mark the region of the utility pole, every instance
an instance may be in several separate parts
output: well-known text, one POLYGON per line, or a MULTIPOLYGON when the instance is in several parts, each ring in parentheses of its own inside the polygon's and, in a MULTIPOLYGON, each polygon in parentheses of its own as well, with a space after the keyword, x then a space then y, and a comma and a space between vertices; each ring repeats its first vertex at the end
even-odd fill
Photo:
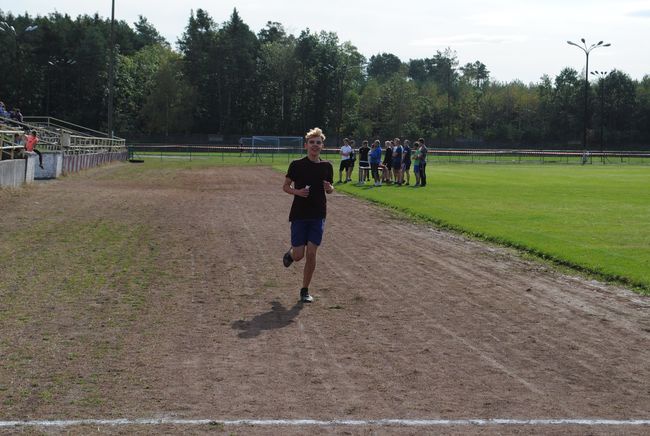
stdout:
POLYGON ((588 47, 587 46, 584 38, 581 38, 582 46, 575 43, 571 41, 567 41, 567 44, 575 46, 582 50, 586 54, 585 77, 584 99, 583 142, 583 152, 587 152, 587 141, 588 119, 588 98, 589 78, 588 80, 589 72, 589 55, 591 51, 597 48, 602 47, 608 47, 612 45, 609 43, 605 44, 601 41, 588 47))
POLYGON ((604 99, 605 83, 605 79, 609 74, 608 72, 600 71, 594 71, 589 74, 599 77, 600 99, 600 141, 601 155, 601 159, 603 163, 605 162, 604 155, 604 99))
POLYGON ((110 34, 110 43, 109 76, 109 81, 108 112, 108 133, 112 139, 113 137, 113 112, 114 90, 114 79, 115 57, 114 27, 114 20, 115 0, 112 0, 110 34))

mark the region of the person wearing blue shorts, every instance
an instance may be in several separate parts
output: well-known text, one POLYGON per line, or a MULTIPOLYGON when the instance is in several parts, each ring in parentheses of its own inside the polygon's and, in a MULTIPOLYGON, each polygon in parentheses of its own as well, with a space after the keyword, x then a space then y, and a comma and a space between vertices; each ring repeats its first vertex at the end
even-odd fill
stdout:
POLYGON ((316 252, 322 241, 324 230, 326 214, 326 194, 330 194, 334 191, 333 184, 333 168, 330 162, 319 158, 324 145, 325 136, 320 128, 315 128, 306 133, 304 146, 307 152, 307 157, 292 161, 288 169, 283 187, 283 191, 293 196, 293 201, 289 216, 291 224, 291 248, 283 255, 283 265, 288 268, 294 261, 298 261, 305 257, 302 287, 300 291, 300 301, 306 303, 314 301, 308 290, 316 265, 316 252))

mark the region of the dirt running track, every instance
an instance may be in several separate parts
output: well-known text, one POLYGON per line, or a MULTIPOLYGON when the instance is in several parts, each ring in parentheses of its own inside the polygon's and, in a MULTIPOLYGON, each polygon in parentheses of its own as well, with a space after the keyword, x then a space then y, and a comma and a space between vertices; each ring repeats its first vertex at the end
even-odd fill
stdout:
MULTIPOLYGON (((122 166, 114 165, 33 188, 25 204, 18 202, 15 214, 37 213, 39 209, 74 200, 77 206, 68 213, 88 213, 145 222, 157 230, 161 269, 172 274, 161 275, 151 292, 152 306, 123 338, 129 349, 114 362, 114 382, 102 389, 106 400, 90 417, 65 404, 15 409, 10 417, 0 411, 0 419, 132 418, 233 419, 493 419, 650 419, 650 299, 623 289, 565 275, 517 257, 513 253, 405 220, 384 209, 336 192, 329 197, 326 232, 311 290, 316 302, 303 306, 297 303, 303 262, 285 269, 280 261, 290 239, 287 218, 291 198, 281 191, 283 175, 266 168, 213 168, 182 172, 150 183, 110 179, 122 166)), ((217 432, 249 434, 649 434, 650 426, 449 426, 415 427, 371 426, 190 427, 179 426, 69 427, 65 432, 158 433, 217 432)))

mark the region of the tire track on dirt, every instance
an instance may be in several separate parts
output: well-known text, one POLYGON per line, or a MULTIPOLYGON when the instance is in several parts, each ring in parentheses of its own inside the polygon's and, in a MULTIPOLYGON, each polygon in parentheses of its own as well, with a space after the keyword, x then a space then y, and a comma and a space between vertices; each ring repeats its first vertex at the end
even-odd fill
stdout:
MULTIPOLYGON (((482 257, 482 253, 468 257, 474 261, 469 268, 467 259, 444 257, 444 265, 435 247, 428 251, 424 250, 422 255, 429 262, 436 264, 441 267, 443 271, 449 270, 458 277, 472 277, 479 276, 479 280, 481 279, 486 280, 490 286, 505 288, 505 292, 500 293, 508 298, 517 297, 517 294, 512 294, 512 288, 524 285, 529 282, 519 281, 515 276, 511 277, 514 285, 505 286, 506 278, 500 277, 503 269, 493 261, 481 261, 482 257), (477 267, 483 269, 494 271, 490 274, 484 271, 476 271, 477 267)), ((588 363, 590 357, 599 356, 601 361, 606 363, 607 359, 594 352, 587 351, 587 358, 582 358, 574 356, 571 352, 564 353, 563 359, 569 358, 573 363, 578 373, 588 371, 592 377, 596 378, 603 365, 601 362, 600 369, 588 363)), ((396 243, 391 244, 393 236, 401 226, 395 223, 389 224, 384 223, 383 230, 377 235, 376 239, 384 241, 386 256, 399 258, 401 249, 395 249, 396 243)), ((549 329, 547 333, 542 331, 542 340, 538 341, 549 347, 560 350, 560 345, 565 345, 564 335, 559 335, 549 329)), ((567 288, 563 281, 553 277, 554 278, 544 280, 540 286, 543 289, 551 289, 559 287, 567 288)), ((346 223, 349 223, 350 231, 354 233, 356 229, 354 223, 359 221, 358 216, 353 209, 346 208, 347 213, 345 217, 346 223)), ((473 304, 474 308, 479 309, 478 313, 482 313, 484 317, 490 317, 494 318, 492 324, 497 320, 503 320, 504 313, 497 314, 483 308, 478 304, 473 304)), ((588 337, 593 336, 593 332, 590 332, 591 326, 578 323, 578 336, 588 337)), ((505 314, 511 318, 510 321, 513 326, 517 325, 521 323, 521 313, 505 314)), ((555 300, 551 305, 557 305, 561 308, 566 305, 566 301, 559 301, 555 300)), ((565 310, 568 320, 571 315, 576 316, 570 308, 565 310)), ((516 268, 520 266, 516 260, 510 260, 509 264, 515 263, 516 268)), ((399 242, 403 245, 409 246, 409 240, 399 242)), ((528 324, 540 324, 539 320, 532 321, 528 324)), ((460 252, 467 243, 461 242, 460 252)), ((482 350, 486 345, 482 345, 476 350, 482 350)), ((488 353, 494 355, 493 347, 488 353)), ((534 274, 533 279, 537 284, 537 278, 534 274)), ((572 293, 567 289, 563 289, 563 292, 572 293)), ((534 359, 528 358, 529 362, 534 363, 534 359)), ((335 257, 341 257, 341 251, 335 257)), ((638 321, 638 317, 632 316, 632 318, 638 321)), ((638 324, 635 333, 639 333, 638 324)), ((504 355, 504 361, 507 361, 507 356, 504 355)), ((567 407, 567 411, 574 410, 571 408, 567 407)), ((455 286, 456 289, 464 287, 461 286, 455 286)), ((353 247, 346 247, 349 251, 353 247)), ((581 289, 585 284, 580 284, 581 289)), ((559 293, 553 292, 553 296, 559 293)), ((559 309, 555 307, 555 313, 559 309)), ((376 288, 379 283, 375 283, 376 288)), ((504 255, 496 254, 502 257, 504 255)), ((461 338, 457 334, 456 337, 461 338)), ((467 339, 463 340, 467 343, 467 339)), ((566 364, 565 360, 562 364, 566 364)), ((527 289, 523 287, 520 289, 527 289)), ((641 364, 642 360, 638 362, 641 364)))
MULTIPOLYGON (((399 327, 407 331, 403 336, 408 338, 419 344, 419 347, 424 348, 430 346, 435 349, 439 344, 440 340, 435 341, 430 337, 436 333, 442 332, 459 345, 466 348, 473 354, 484 360, 490 365, 520 383, 532 392, 538 395, 542 395, 543 391, 534 384, 510 369, 492 355, 495 354, 493 349, 487 349, 479 347, 452 331, 427 313, 427 310, 420 308, 420 303, 426 300, 428 296, 422 296, 417 300, 419 304, 411 306, 411 309, 418 312, 418 328, 403 324, 399 327), (425 325, 421 323, 425 323, 428 328, 422 329, 425 325)), ((406 298, 397 291, 392 287, 386 285, 385 281, 379 280, 373 277, 355 277, 347 271, 340 267, 342 264, 351 263, 354 259, 342 249, 338 249, 332 257, 337 260, 330 268, 337 271, 351 281, 355 279, 364 281, 372 288, 376 290, 376 294, 391 294, 393 302, 406 298)), ((413 367, 413 362, 406 356, 398 354, 382 355, 386 365, 394 369, 401 367, 413 367), (400 360, 402 365, 395 364, 388 358, 400 360)), ((439 382, 427 370, 421 370, 422 376, 428 379, 431 385, 439 382)), ((381 339, 380 342, 390 343, 391 339, 376 330, 372 333, 381 339)), ((379 304, 373 301, 369 303, 380 310, 379 304)), ((565 404, 564 409, 565 413, 572 410, 565 404)), ((410 275, 416 272, 407 270, 405 274, 410 275)))
MULTIPOLYGON (((161 275, 150 293, 157 307, 145 312, 126 343, 132 352, 124 357, 118 379, 123 387, 131 380, 146 380, 146 391, 107 390, 112 415, 159 412, 188 417, 258 418, 351 417, 360 419, 394 417, 553 417, 646 418, 650 413, 650 350, 648 300, 621 289, 566 276, 512 255, 509 250, 495 248, 419 224, 410 223, 393 212, 338 193, 329 197, 326 233, 312 287, 317 302, 301 309, 295 305, 304 263, 285 269, 280 262, 289 240, 287 217, 291 198, 281 191, 283 176, 267 168, 214 168, 169 172, 134 181, 105 177, 95 181, 89 176, 46 187, 53 199, 63 187, 67 198, 78 197, 79 215, 101 205, 102 214, 127 214, 132 222, 145 221, 159 232, 161 275)), ((27 205, 21 213, 33 214, 27 205)))

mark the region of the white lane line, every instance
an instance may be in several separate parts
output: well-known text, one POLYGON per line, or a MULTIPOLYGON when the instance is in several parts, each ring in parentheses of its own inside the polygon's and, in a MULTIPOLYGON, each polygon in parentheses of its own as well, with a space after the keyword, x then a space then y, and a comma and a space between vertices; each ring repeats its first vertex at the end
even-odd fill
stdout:
POLYGON ((234 420, 154 418, 150 419, 90 419, 68 420, 30 420, 0 421, 0 428, 15 427, 68 427, 82 425, 115 426, 136 425, 213 425, 236 426, 246 425, 261 426, 402 426, 411 427, 446 426, 561 426, 650 426, 650 419, 634 419, 624 420, 602 419, 386 419, 364 420, 325 420, 303 419, 240 419, 234 420))

